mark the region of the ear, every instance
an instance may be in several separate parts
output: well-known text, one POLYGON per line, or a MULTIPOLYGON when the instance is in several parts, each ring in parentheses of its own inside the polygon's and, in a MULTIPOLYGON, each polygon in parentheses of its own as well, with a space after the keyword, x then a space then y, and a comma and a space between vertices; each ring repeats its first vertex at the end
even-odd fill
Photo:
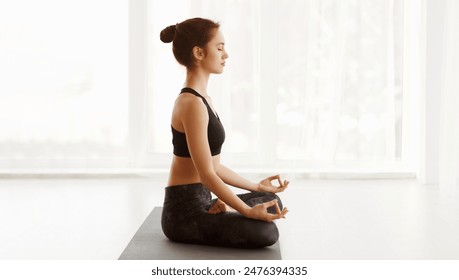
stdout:
POLYGON ((203 49, 197 46, 193 47, 192 51, 193 55, 196 60, 201 60, 205 58, 205 53, 203 49))

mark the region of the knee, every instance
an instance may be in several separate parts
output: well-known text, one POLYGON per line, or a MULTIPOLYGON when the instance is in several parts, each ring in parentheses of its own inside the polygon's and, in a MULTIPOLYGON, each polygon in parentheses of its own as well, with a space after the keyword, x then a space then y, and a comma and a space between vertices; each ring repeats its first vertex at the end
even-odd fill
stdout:
POLYGON ((251 220, 247 220, 246 223, 242 223, 242 225, 240 229, 244 232, 243 236, 245 236, 243 244, 241 247, 250 248, 261 248, 270 246, 274 244, 278 241, 279 237, 279 232, 277 227, 275 223, 271 222, 270 223, 266 222, 251 220))
POLYGON ((279 238, 279 232, 277 226, 273 223, 267 223, 265 226, 259 233, 258 239, 260 244, 260 247, 264 247, 271 246, 277 242, 279 238))
MULTIPOLYGON (((284 209, 283 208, 283 204, 282 201, 279 196, 275 195, 277 194, 270 193, 266 193, 265 197, 265 201, 277 200, 280 210, 284 209)), ((276 210, 273 205, 272 207, 268 208, 268 212, 274 214, 276 213, 276 210)))

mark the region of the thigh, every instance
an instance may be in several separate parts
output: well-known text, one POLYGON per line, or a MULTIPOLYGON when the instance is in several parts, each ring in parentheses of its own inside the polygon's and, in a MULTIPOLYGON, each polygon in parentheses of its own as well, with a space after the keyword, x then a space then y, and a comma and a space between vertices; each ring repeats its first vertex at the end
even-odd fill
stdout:
POLYGON ((177 242, 205 245, 240 248, 257 248, 270 246, 277 242, 279 235, 277 227, 274 223, 270 223, 247 218, 236 212, 230 212, 215 214, 210 214, 205 211, 196 211, 191 217, 189 212, 181 214, 175 213, 168 213, 167 209, 163 209, 162 229, 165 234, 170 240, 177 242))
POLYGON ((276 224, 247 218, 236 212, 225 212, 227 213, 211 214, 207 214, 203 215, 197 219, 199 225, 200 237, 198 240, 199 243, 208 245, 229 247, 246 248, 256 248, 270 246, 277 242, 279 234, 276 224))

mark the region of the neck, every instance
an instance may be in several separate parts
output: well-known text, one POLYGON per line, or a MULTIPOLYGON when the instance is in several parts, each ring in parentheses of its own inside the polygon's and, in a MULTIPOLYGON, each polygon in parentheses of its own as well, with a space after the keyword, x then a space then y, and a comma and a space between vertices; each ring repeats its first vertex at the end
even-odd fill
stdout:
POLYGON ((199 67, 196 69, 187 71, 186 79, 184 85, 185 87, 189 87, 194 89, 204 96, 207 96, 207 86, 210 74, 207 72, 202 71, 199 67))

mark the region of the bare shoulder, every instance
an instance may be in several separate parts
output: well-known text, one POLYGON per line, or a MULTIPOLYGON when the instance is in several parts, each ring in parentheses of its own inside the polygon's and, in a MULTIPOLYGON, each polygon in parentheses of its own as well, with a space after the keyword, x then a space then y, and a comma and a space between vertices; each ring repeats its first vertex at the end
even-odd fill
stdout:
POLYGON ((196 115, 194 114, 204 114, 208 111, 206 111, 206 107, 201 98, 189 93, 183 93, 178 96, 175 103, 175 110, 177 110, 181 115, 183 114, 187 115, 190 114, 196 115))

